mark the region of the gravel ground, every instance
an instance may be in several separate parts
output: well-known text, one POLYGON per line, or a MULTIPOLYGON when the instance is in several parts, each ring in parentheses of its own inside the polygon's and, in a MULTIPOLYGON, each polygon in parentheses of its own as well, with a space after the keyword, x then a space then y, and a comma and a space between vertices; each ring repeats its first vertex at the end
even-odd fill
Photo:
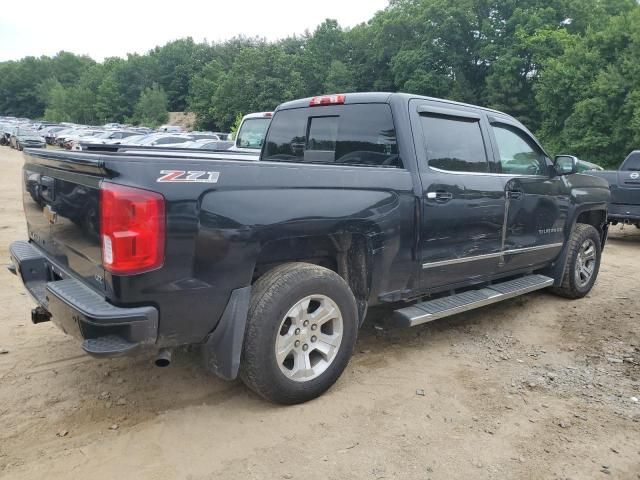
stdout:
MULTIPOLYGON (((16 277, 0 270, 0 477, 15 479, 61 478, 84 479, 323 479, 640 479, 640 294, 640 229, 614 227, 605 252, 599 281, 590 296, 580 301, 566 301, 544 291, 412 329, 373 328, 375 322, 384 324, 386 312, 375 312, 362 330, 354 358, 335 387, 319 399, 300 406, 280 407, 265 403, 237 382, 227 383, 204 372, 194 351, 179 350, 170 369, 155 369, 149 356, 103 361, 84 356, 78 344, 50 324, 32 325, 28 317, 33 304, 16 277)), ((22 155, 2 147, 0 161, 6 171, 0 179, 0 258, 7 259, 9 241, 26 238, 21 206, 19 181, 22 155)))

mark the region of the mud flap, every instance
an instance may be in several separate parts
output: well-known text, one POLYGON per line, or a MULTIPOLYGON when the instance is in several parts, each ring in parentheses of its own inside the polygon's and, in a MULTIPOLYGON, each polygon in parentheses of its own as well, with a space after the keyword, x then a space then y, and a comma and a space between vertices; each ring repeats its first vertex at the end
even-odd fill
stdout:
POLYGON ((230 299, 216 328, 209 336, 202 348, 203 363, 207 370, 226 380, 234 380, 238 375, 248 311, 251 294, 251 286, 233 290, 230 299))

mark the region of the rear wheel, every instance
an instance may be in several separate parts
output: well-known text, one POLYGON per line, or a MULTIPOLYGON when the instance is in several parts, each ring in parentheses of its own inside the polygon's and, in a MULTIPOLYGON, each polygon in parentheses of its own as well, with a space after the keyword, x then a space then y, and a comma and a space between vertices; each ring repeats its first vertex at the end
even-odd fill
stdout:
POLYGON ((302 263, 290 263, 276 268, 267 273, 256 282, 253 289, 242 356, 240 376, 246 385, 265 398, 276 403, 291 404, 304 402, 319 396, 332 386, 342 373, 351 356, 357 336, 357 313, 355 299, 349 287, 343 279, 333 271, 314 265, 302 263))
POLYGON ((569 241, 569 248, 563 281, 560 287, 554 287, 552 290, 559 295, 568 298, 576 299, 584 297, 589 293, 596 281, 599 270, 601 258, 601 242, 599 233, 592 225, 584 224, 576 224, 569 241))

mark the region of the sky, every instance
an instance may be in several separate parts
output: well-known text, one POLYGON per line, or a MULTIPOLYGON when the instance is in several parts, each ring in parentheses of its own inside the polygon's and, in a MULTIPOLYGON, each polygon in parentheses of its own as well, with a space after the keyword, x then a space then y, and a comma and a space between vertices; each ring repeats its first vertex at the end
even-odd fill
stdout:
POLYGON ((53 55, 61 50, 88 55, 99 61, 111 56, 124 56, 128 53, 142 53, 173 40, 190 36, 197 41, 222 41, 238 35, 263 37, 274 40, 313 29, 327 18, 337 19, 342 27, 351 27, 367 20, 388 4, 388 0, 230 0, 226 1, 206 0, 187 1, 111 0, 102 1, 98 0, 27 0, 0 14, 0 61, 15 60, 28 56, 53 55))

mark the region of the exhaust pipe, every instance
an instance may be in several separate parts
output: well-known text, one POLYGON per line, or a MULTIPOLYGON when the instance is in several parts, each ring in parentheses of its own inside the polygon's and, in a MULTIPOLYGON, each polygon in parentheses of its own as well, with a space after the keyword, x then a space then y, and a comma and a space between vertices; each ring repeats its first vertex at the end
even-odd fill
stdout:
POLYGON ((160 349, 154 362, 156 366, 161 368, 169 366, 171 364, 172 350, 165 348, 160 349))

